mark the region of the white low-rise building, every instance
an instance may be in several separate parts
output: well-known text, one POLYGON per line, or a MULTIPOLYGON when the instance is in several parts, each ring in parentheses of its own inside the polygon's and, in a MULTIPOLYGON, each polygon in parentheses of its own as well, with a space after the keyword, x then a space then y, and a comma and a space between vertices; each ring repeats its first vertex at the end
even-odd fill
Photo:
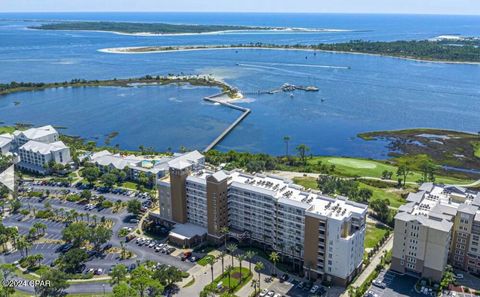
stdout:
POLYGON ((70 150, 63 142, 59 141, 51 143, 46 143, 34 141, 29 141, 18 148, 18 154, 21 161, 16 165, 19 167, 32 172, 43 174, 47 172, 46 165, 53 161, 53 162, 65 165, 71 161, 70 150))
POLYGON ((70 150, 63 142, 59 140, 59 133, 50 125, 34 128, 23 131, 18 130, 10 134, 4 134, 0 135, 0 146, 1 154, 5 155, 10 154, 15 156, 15 163, 19 168, 40 174, 44 174, 48 172, 47 165, 52 162, 66 165, 71 162, 70 150))
POLYGON ((13 142, 13 135, 6 133, 0 135, 0 152, 2 155, 6 155, 9 154, 12 148, 13 142))
POLYGON ((53 143, 59 141, 59 134, 52 125, 47 125, 41 127, 35 128, 31 128, 24 131, 17 130, 13 133, 15 146, 18 148, 30 141, 33 141, 45 143, 53 143))

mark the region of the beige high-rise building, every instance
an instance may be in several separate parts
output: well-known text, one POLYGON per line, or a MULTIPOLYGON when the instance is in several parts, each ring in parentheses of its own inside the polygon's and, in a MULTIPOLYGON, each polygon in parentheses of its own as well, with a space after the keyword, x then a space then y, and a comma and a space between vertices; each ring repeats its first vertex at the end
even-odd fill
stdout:
POLYGON ((430 182, 422 185, 417 193, 410 194, 407 199, 408 203, 400 208, 395 218, 394 243, 392 262, 392 270, 420 277, 430 278, 435 281, 440 281, 446 266, 449 263, 455 267, 476 273, 480 273, 480 248, 479 244, 480 228, 480 194, 459 187, 435 185, 430 182))
POLYGON ((238 171, 210 171, 179 162, 172 161, 170 172, 170 185, 165 181, 159 183, 160 197, 160 217, 176 223, 170 235, 173 240, 187 245, 202 238, 217 242, 223 241, 224 235, 221 231, 224 226, 229 228, 229 236, 243 242, 256 243, 278 252, 301 266, 312 279, 319 279, 342 285, 348 284, 360 269, 363 259, 367 206, 350 201, 344 197, 332 198, 313 191, 308 191, 290 181, 275 176, 251 175, 238 171))

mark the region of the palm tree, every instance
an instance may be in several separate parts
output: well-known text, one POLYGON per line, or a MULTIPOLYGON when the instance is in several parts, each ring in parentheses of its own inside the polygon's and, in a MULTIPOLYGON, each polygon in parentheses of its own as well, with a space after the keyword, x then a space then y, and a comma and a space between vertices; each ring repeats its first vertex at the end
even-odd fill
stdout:
POLYGON ((33 227, 37 229, 37 230, 41 230, 42 231, 42 235, 44 235, 46 232, 47 227, 46 224, 45 224, 41 222, 37 222, 33 224, 33 227))
POLYGON ((231 272, 233 271, 233 267, 229 265, 226 268, 225 274, 226 272, 228 277, 228 281, 229 291, 231 291, 232 290, 231 285, 231 272))
POLYGON ((213 275, 214 264, 216 263, 216 259, 213 257, 208 257, 207 260, 207 264, 211 265, 210 266, 211 271, 212 285, 214 281, 214 273, 213 275))
POLYGON ((28 251, 30 247, 31 249, 32 243, 27 240, 25 236, 23 236, 19 238, 17 242, 17 249, 19 249, 20 250, 22 255, 28 256, 28 251))
POLYGON ((251 283, 251 285, 254 289, 254 294, 256 297, 257 292, 257 288, 259 283, 259 281, 255 279, 253 279, 251 283))
POLYGON ((284 136, 283 139, 284 143, 285 141, 285 147, 286 145, 285 149, 286 153, 285 154, 287 158, 289 155, 289 141, 292 139, 288 136, 284 136))
POLYGON ((235 244, 230 244, 227 246, 227 250, 230 252, 232 259, 232 268, 234 265, 234 254, 237 249, 237 245, 235 244))
POLYGON ((41 254, 37 254, 32 257, 34 257, 35 265, 36 266, 40 265, 41 262, 44 258, 45 257, 41 254))
POLYGON ((264 264, 261 262, 257 262, 255 265, 254 269, 258 274, 258 286, 260 290, 261 284, 261 274, 260 274, 261 272, 264 268, 264 264))
POLYGON ((221 251, 221 252, 217 259, 219 258, 221 259, 222 267, 222 274, 224 274, 224 263, 225 251, 221 251))
POLYGON ((220 233, 224 236, 224 247, 226 250, 227 246, 227 235, 229 231, 229 228, 225 226, 220 229, 220 233))
POLYGON ((252 272, 251 265, 252 265, 252 261, 251 261, 256 254, 253 250, 248 250, 245 255, 246 258, 249 262, 249 269, 250 273, 252 272))
POLYGON ((277 275, 276 270, 276 264, 279 260, 279 256, 277 252, 271 252, 271 254, 269 256, 270 261, 272 261, 274 265, 274 271, 273 275, 277 275))
POLYGON ((240 284, 242 281, 242 261, 244 261, 246 257, 242 254, 238 254, 237 257, 238 262, 239 260, 240 274, 240 284))

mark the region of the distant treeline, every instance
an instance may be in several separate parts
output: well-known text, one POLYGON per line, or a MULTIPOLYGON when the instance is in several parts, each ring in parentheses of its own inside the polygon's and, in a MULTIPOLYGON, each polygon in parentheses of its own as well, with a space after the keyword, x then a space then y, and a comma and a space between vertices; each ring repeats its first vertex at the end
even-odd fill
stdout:
POLYGON ((4 95, 17 92, 28 91, 37 91, 51 88, 68 87, 91 87, 110 86, 127 87, 132 84, 139 83, 164 85, 174 83, 186 83, 195 86, 203 86, 218 87, 232 97, 236 95, 237 90, 222 82, 218 81, 211 77, 193 76, 176 76, 172 74, 168 76, 155 76, 147 75, 143 77, 137 78, 120 79, 100 80, 73 79, 70 81, 47 83, 19 82, 13 82, 5 84, 0 84, 0 95, 4 95))
POLYGON ((373 54, 398 57, 435 61, 468 62, 480 62, 480 39, 464 39, 462 40, 447 40, 431 41, 427 40, 417 41, 392 41, 388 42, 380 41, 370 41, 356 40, 345 43, 306 45, 301 44, 291 45, 281 45, 258 43, 235 45, 231 47, 248 47, 275 48, 290 48, 318 50, 373 54))
POLYGON ((126 33, 134 34, 135 33, 169 34, 196 33, 204 33, 221 31, 240 30, 265 30, 270 28, 262 27, 236 26, 224 25, 200 25, 176 24, 154 23, 141 23, 119 22, 62 22, 58 23, 52 23, 29 27, 33 29, 52 30, 75 30, 98 31, 104 31, 126 33))
POLYGON ((446 41, 448 40, 431 41, 427 40, 419 41, 402 41, 380 42, 356 40, 345 43, 309 45, 301 44, 284 45, 278 44, 256 43, 250 43, 226 45, 209 45, 187 46, 152 46, 129 48, 118 51, 138 53, 158 51, 169 51, 199 49, 216 49, 239 48, 287 49, 312 50, 370 54, 407 58, 430 61, 455 62, 472 62, 476 63, 480 62, 480 39, 463 39, 465 40, 446 41))

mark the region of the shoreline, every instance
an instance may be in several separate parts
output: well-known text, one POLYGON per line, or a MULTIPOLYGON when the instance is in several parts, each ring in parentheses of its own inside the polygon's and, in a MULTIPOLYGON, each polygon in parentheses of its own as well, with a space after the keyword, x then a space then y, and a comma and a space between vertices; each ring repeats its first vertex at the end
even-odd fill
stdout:
POLYGON ((297 28, 293 27, 289 28, 283 28, 281 27, 277 28, 255 29, 233 30, 225 30, 217 31, 203 32, 167 33, 141 32, 136 32, 134 33, 118 31, 100 30, 92 30, 84 29, 86 30, 66 29, 45 29, 37 28, 25 27, 26 30, 54 31, 75 32, 88 32, 107 33, 126 36, 148 37, 175 36, 189 36, 206 35, 239 34, 260 34, 281 32, 286 33, 330 33, 353 32, 360 32, 356 30, 346 29, 335 29, 323 28, 319 29, 301 28, 297 28))
POLYGON ((275 50, 294 51, 319 52, 337 54, 343 54, 362 55, 394 58, 419 62, 447 64, 480 65, 480 62, 445 61, 439 60, 432 60, 410 57, 406 57, 390 55, 370 53, 358 52, 325 50, 309 48, 264 47, 248 46, 184 46, 176 47, 167 50, 168 46, 141 46, 139 47, 126 47, 108 48, 98 49, 97 52, 112 54, 152 54, 159 53, 178 52, 199 51, 222 50, 275 50), (144 51, 134 51, 138 49, 149 49, 144 51))
POLYGON ((8 87, 8 85, 3 89, 0 90, 0 97, 21 92, 25 92, 44 91, 48 89, 63 88, 94 87, 119 87, 150 86, 163 86, 173 84, 189 84, 193 86, 219 88, 232 100, 242 99, 243 95, 238 89, 225 82, 221 79, 208 75, 178 76, 150 76, 148 75, 143 77, 118 79, 98 80, 73 80, 68 82, 36 83, 17 82, 15 87, 8 87))

